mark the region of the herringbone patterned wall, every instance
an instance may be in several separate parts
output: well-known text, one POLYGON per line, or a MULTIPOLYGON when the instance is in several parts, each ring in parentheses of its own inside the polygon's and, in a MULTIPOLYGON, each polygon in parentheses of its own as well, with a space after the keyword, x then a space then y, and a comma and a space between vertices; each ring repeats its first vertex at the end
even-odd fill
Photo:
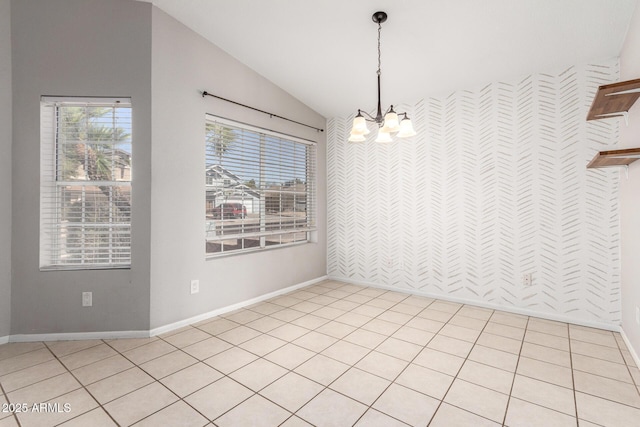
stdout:
POLYGON ((410 113, 419 136, 387 144, 374 144, 375 131, 366 143, 352 144, 347 141, 352 117, 330 119, 328 126, 328 270, 331 277, 531 311, 595 323, 616 324, 620 318, 619 236, 618 213, 618 169, 585 169, 596 151, 614 147, 618 142, 618 119, 586 122, 586 116, 597 86, 618 80, 618 60, 580 67, 572 67, 556 74, 534 74, 517 81, 493 83, 477 90, 456 92, 445 98, 424 100, 414 105, 401 105, 396 109, 410 113), (532 273, 532 286, 525 287, 522 283, 522 273, 532 273))

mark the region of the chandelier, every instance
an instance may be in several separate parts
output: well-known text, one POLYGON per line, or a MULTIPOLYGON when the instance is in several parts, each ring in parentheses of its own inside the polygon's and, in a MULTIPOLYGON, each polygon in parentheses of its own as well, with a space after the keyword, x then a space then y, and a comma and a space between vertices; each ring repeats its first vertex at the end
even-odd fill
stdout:
POLYGON ((348 142, 363 142, 366 140, 365 135, 370 133, 366 122, 375 122, 378 126, 378 134, 375 142, 385 143, 392 142, 391 135, 394 132, 398 137, 403 138, 410 137, 416 135, 411 121, 406 113, 397 113, 391 105, 383 115, 381 107, 380 91, 381 73, 381 50, 380 46, 381 26, 387 19, 387 13, 379 11, 372 14, 372 20, 378 24, 378 58, 377 81, 378 94, 377 113, 375 117, 360 109, 354 119, 350 135, 348 142), (402 121, 398 118, 402 115, 402 121))

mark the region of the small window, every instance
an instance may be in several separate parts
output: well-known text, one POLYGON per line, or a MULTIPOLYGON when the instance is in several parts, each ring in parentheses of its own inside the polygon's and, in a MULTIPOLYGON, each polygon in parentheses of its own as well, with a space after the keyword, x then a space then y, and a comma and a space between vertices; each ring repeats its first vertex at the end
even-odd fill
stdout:
POLYGON ((131 263, 131 207, 132 127, 130 99, 61 98, 43 97, 41 104, 41 180, 40 203, 40 269, 84 269, 129 267, 131 263))
POLYGON ((205 174, 206 180, 206 254, 210 256, 254 250, 306 242, 310 241, 310 233, 316 229, 315 211, 316 147, 315 143, 207 115, 205 140, 206 156, 205 174), (209 180, 211 176, 222 177, 218 180, 209 180))

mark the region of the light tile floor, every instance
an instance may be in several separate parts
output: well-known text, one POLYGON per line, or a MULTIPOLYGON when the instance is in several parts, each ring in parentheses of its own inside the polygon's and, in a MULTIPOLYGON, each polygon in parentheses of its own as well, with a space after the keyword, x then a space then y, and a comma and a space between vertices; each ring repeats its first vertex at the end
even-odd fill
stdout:
POLYGON ((27 412, 0 412, 0 427, 15 426, 256 426, 496 426, 640 426, 640 372, 618 333, 332 281, 328 281, 150 339, 100 340, 4 344, 0 348, 0 404, 4 410, 27 407, 27 412))

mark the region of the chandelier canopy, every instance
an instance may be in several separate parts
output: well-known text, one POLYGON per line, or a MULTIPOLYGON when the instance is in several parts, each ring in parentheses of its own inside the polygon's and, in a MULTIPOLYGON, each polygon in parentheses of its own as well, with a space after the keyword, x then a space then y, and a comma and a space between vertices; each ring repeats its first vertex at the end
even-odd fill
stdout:
POLYGON ((372 14, 372 21, 378 24, 378 58, 377 81, 378 96, 377 113, 375 117, 360 109, 354 119, 350 135, 348 142, 362 142, 366 141, 365 135, 370 133, 366 122, 375 122, 378 126, 378 134, 375 141, 382 143, 392 142, 391 134, 395 134, 402 139, 416 135, 411 121, 406 113, 397 113, 394 109, 392 104, 383 115, 381 105, 380 89, 381 83, 381 49, 380 44, 381 28, 381 24, 387 20, 387 14, 381 10, 372 14), (402 115, 402 121, 398 118, 402 115))

